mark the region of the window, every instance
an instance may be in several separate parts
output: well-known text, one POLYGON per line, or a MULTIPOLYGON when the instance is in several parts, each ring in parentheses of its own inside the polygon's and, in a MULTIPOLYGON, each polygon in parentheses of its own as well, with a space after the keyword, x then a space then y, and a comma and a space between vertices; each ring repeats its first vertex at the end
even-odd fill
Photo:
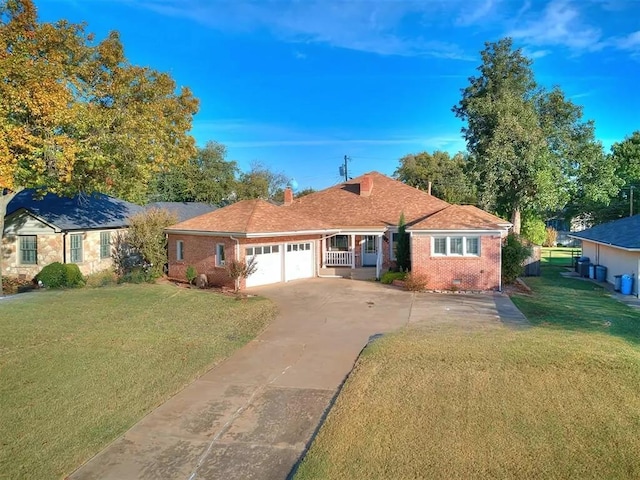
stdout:
POLYGON ((463 246, 464 242, 462 237, 451 237, 449 240, 450 244, 449 253, 451 255, 463 255, 463 246))
MULTIPOLYGON (((216 247, 216 257, 215 262, 216 266, 221 267, 225 265, 225 253, 224 244, 217 244, 216 247)), ((257 247, 256 250, 256 254, 260 253, 257 250, 257 247)))
POLYGON ((480 241, 479 237, 432 237, 432 254, 435 256, 480 256, 480 241))
POLYGON ((69 238, 70 238, 70 261, 73 263, 81 263, 83 258, 83 253, 82 244, 83 234, 71 234, 69 238))
POLYGON ((344 251, 348 251, 348 235, 336 235, 330 238, 330 250, 344 251))
POLYGON ((27 236, 20 236, 20 241, 19 245, 20 251, 20 264, 37 264, 37 236, 33 235, 27 236))
POLYGON ((100 232, 100 258, 103 259, 110 258, 111 254, 111 232, 100 232))
POLYGON ((176 260, 179 261, 183 261, 184 259, 184 245, 182 240, 177 240, 176 243, 176 260))
POLYGON ((397 244, 398 244, 399 234, 398 232, 392 232, 391 235, 390 250, 391 248, 390 255, 390 259, 392 260, 396 260, 397 244))
POLYGON ((447 253, 447 240, 444 236, 439 238, 434 238, 434 254, 439 255, 446 255, 447 253))
POLYGON ((466 239, 466 254, 469 255, 479 255, 479 238, 477 237, 469 237, 467 238, 466 239))

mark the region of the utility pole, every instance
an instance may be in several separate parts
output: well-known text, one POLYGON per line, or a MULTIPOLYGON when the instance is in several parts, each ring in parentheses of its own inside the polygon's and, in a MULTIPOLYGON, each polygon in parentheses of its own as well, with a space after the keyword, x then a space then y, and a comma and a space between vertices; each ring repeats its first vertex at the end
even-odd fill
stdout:
POLYGON ((351 158, 346 155, 344 157, 344 175, 345 181, 348 181, 348 162, 350 159, 351 158))
POLYGON ((348 172, 348 161, 350 161, 351 160, 349 156, 345 155, 344 158, 344 164, 340 165, 339 170, 340 177, 341 176, 343 176, 345 181, 349 181, 348 172))

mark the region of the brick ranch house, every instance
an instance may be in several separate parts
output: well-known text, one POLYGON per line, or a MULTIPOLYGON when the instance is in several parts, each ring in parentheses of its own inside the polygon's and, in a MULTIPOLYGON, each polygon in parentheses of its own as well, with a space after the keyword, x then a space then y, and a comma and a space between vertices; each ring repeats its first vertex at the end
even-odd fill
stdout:
POLYGON ((379 278, 383 272, 395 266, 395 250, 399 217, 404 213, 410 240, 412 272, 426 276, 428 289, 501 290, 501 243, 511 224, 474 206, 451 205, 427 193, 375 172, 362 176, 294 200, 292 190, 286 189, 284 204, 280 206, 261 200, 241 201, 213 212, 190 219, 167 228, 169 252, 169 277, 184 279, 187 267, 193 265, 199 273, 206 273, 210 284, 233 287, 233 282, 226 273, 225 264, 233 259, 247 261, 254 256, 257 262, 257 271, 240 284, 243 288, 320 276, 342 276, 354 278, 379 278))

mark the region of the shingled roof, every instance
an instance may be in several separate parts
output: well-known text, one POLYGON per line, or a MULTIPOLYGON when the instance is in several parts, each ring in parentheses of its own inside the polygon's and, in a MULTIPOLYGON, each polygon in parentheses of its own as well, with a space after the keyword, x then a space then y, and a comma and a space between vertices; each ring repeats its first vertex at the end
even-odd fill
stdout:
POLYGON ((448 203, 420 190, 376 172, 370 172, 354 179, 296 199, 287 208, 310 217, 314 217, 335 228, 373 228, 380 229, 398 224, 401 213, 404 213, 405 221, 409 223, 433 214, 448 207, 448 203), (364 183, 371 188, 366 192, 360 191, 364 183))
POLYGON ((154 208, 165 209, 177 216, 177 221, 180 222, 211 212, 217 209, 217 207, 206 203, 198 202, 153 202, 145 206, 145 208, 154 208))
POLYGON ((572 232, 568 236, 579 239, 591 241, 627 250, 640 250, 640 215, 629 216, 618 220, 603 224, 578 232, 572 232))
POLYGON ((212 232, 230 234, 281 233, 293 233, 315 231, 323 231, 329 228, 327 224, 294 211, 287 207, 281 207, 259 199, 257 200, 244 200, 206 214, 181 222, 166 229, 167 232, 188 231, 195 233, 212 232))
POLYGON ((471 205, 449 205, 448 207, 426 218, 409 225, 409 230, 432 230, 436 231, 443 230, 504 230, 511 226, 511 223, 476 207, 471 205))
POLYGON ((62 197, 49 193, 41 198, 36 197, 34 190, 27 189, 18 193, 7 206, 7 216, 23 209, 62 231, 117 228, 129 226, 129 217, 143 210, 140 206, 101 193, 78 195, 71 197, 62 197))

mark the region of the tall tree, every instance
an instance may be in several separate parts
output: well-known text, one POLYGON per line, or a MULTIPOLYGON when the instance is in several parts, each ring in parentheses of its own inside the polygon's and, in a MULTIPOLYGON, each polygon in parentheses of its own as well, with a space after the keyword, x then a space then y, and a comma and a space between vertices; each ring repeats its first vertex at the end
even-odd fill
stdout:
POLYGON ((204 148, 199 148, 196 156, 190 159, 184 164, 170 165, 162 171, 158 173, 153 183, 150 198, 156 201, 201 202, 219 205, 227 201, 236 189, 237 162, 226 160, 226 146, 210 140, 204 148))
POLYGON ((260 198, 266 200, 273 200, 283 195, 283 191, 286 187, 290 180, 285 174, 273 171, 260 162, 254 162, 248 172, 244 172, 240 175, 237 186, 237 197, 239 200, 260 198))
POLYGON ((584 208, 589 212, 596 223, 601 223, 617 219, 632 214, 640 214, 640 131, 636 131, 623 140, 612 145, 610 154, 607 159, 607 163, 614 171, 619 189, 604 201, 590 203, 584 208))
POLYGON ((38 22, 36 9, 32 0, 5 0, 0 3, 0 162, 0 232, 3 231, 7 204, 18 191, 28 187, 63 195, 98 191, 114 194, 133 201, 144 199, 149 181, 157 170, 170 163, 182 163, 194 154, 194 140, 188 133, 198 102, 185 87, 177 94, 175 83, 168 75, 129 64, 126 59, 117 32, 96 45, 83 27, 62 20, 52 24, 38 22))
POLYGON ((566 212, 572 215, 589 213, 593 204, 608 204, 611 197, 617 193, 621 183, 616 174, 615 166, 605 154, 601 143, 596 139, 594 121, 582 121, 582 108, 564 97, 564 93, 556 86, 551 92, 542 92, 537 96, 536 105, 541 125, 547 144, 547 148, 553 162, 560 167, 562 175, 556 178, 556 188, 561 207, 568 205, 566 212))
POLYGON ((520 233, 521 211, 525 207, 544 208, 554 207, 558 203, 553 182, 560 172, 552 163, 547 151, 543 132, 539 122, 534 100, 537 93, 537 87, 531 67, 531 61, 523 55, 520 49, 513 49, 511 38, 507 38, 494 43, 486 43, 485 48, 481 53, 482 63, 478 68, 480 75, 469 78, 470 83, 462 92, 462 99, 453 109, 455 115, 467 124, 462 130, 472 160, 471 171, 478 187, 478 200, 482 207, 509 214, 516 233, 520 233))
POLYGON ((431 191, 433 195, 448 202, 457 204, 466 203, 476 203, 474 186, 467 176, 465 170, 467 161, 462 152, 450 157, 447 152, 437 151, 432 154, 425 152, 406 155, 399 160, 399 164, 394 173, 394 177, 406 184, 427 191, 431 183, 431 191))

